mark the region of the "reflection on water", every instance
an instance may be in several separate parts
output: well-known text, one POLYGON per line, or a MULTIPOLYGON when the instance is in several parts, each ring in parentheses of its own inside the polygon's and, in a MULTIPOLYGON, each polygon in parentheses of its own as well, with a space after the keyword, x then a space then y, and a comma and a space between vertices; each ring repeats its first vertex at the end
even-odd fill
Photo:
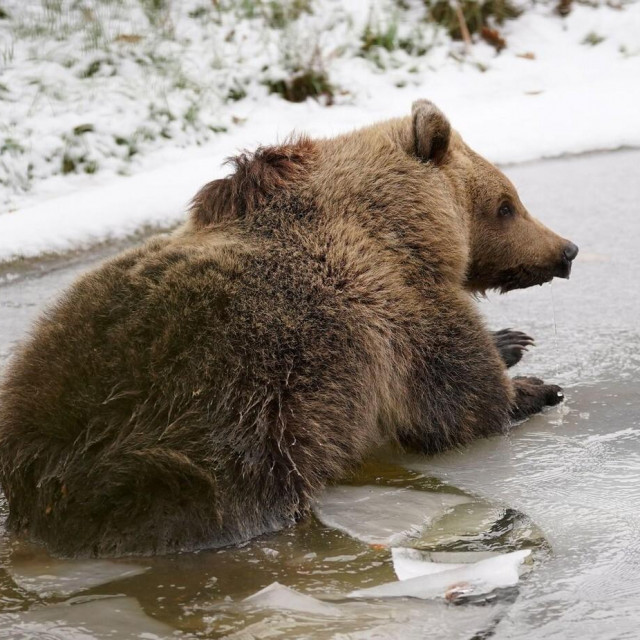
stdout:
MULTIPOLYGON (((43 638, 128 637, 148 632, 156 637, 249 638, 414 638, 435 637, 468 638, 491 631, 496 638, 633 638, 640 618, 640 517, 636 508, 640 500, 640 424, 637 383, 629 381, 571 388, 565 406, 529 420, 506 436, 476 442, 467 449, 432 458, 381 454, 339 489, 341 497, 353 490, 364 531, 403 531, 402 543, 429 561, 463 564, 517 549, 534 549, 534 566, 516 588, 458 604, 410 599, 351 601, 344 598, 347 593, 396 580, 390 548, 345 533, 345 521, 352 527, 355 501, 341 511, 334 501, 329 517, 335 529, 312 517, 297 527, 251 541, 241 547, 163 557, 89 562, 54 560, 38 548, 4 538, 0 550, 0 638, 43 638), (314 608, 289 610, 290 601, 275 609, 242 601, 272 583, 279 583, 339 611, 339 616, 314 608), (423 513, 420 500, 408 500, 405 512, 398 512, 398 495, 423 493, 428 503, 448 506, 423 513), (361 498, 370 494, 377 498, 371 502, 361 498)), ((275 597, 294 598, 277 591, 275 597)))
MULTIPOLYGON (((267 638, 278 632, 278 637, 298 638, 310 633, 314 638, 367 637, 372 628, 391 637, 401 629, 404 636, 420 638, 437 630, 455 637, 469 637, 469 629, 480 632, 495 624, 511 596, 485 598, 465 606, 405 599, 390 601, 346 601, 344 594, 396 580, 389 546, 361 541, 312 517, 296 527, 252 541, 240 547, 163 557, 120 560, 76 561, 52 559, 40 548, 5 539, 2 554, 2 608, 15 613, 0 617, 0 637, 29 636, 29 629, 55 637, 55 629, 83 629, 97 637, 107 637, 112 628, 122 637, 129 637, 133 631, 160 634, 177 631, 197 637, 267 638), (313 606, 292 606, 293 594, 275 594, 284 599, 282 609, 242 600, 275 582, 316 598, 313 606), (83 598, 68 605, 68 595, 83 598), (102 624, 106 615, 112 626, 102 624), (116 604, 121 613, 113 614, 116 604)), ((368 464, 340 488, 341 496, 375 494, 375 503, 364 502, 359 513, 373 531, 394 525, 410 532, 401 539, 403 546, 423 550, 425 560, 465 564, 492 556, 495 552, 532 547, 541 559, 549 553, 541 532, 528 517, 513 509, 497 506, 400 466, 379 460, 368 464), (407 500, 407 510, 394 524, 388 514, 398 515, 398 495, 414 495, 414 501, 407 500), (426 499, 426 505, 442 504, 446 507, 428 510, 415 497, 426 499)), ((329 503, 336 525, 353 516, 352 501, 343 506, 329 503)))

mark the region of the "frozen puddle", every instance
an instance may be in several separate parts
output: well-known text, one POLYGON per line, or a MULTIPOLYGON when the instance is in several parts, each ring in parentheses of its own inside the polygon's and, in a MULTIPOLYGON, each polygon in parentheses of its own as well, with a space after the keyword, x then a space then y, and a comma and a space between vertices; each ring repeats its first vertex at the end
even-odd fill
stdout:
POLYGON ((36 608, 25 612, 0 615, 0 637, 9 640, 33 640, 37 639, 56 640, 100 640, 104 639, 125 640, 163 640, 172 636, 175 632, 170 627, 147 616, 134 598, 126 597, 112 597, 76 602, 72 601, 62 604, 36 608))

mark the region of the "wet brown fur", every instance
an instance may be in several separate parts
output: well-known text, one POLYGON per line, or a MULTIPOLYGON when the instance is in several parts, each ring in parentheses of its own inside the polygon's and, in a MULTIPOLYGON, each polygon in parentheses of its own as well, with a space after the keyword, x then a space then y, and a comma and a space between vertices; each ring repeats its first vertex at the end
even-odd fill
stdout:
POLYGON ((526 272, 547 276, 564 241, 529 217, 506 177, 467 148, 433 104, 421 100, 411 115, 329 140, 300 140, 239 157, 233 176, 207 184, 194 199, 189 222, 173 236, 158 238, 111 260, 82 278, 42 317, 10 362, 0 396, 0 480, 10 506, 8 528, 68 557, 160 553, 230 544, 289 525, 304 516, 321 488, 356 466, 384 439, 429 454, 505 430, 511 419, 542 409, 555 387, 510 379, 493 338, 475 308, 469 292, 504 286, 495 274, 526 272), (516 202, 522 219, 508 228, 488 218, 505 194, 516 202))

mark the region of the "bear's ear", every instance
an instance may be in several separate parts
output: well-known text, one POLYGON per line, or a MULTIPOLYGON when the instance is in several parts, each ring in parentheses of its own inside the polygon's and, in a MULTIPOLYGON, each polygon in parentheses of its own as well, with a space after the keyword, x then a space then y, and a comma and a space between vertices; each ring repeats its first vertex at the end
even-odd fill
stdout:
POLYGON ((443 113, 431 102, 427 100, 416 100, 412 106, 412 121, 415 155, 424 162, 431 161, 437 164, 441 162, 448 150, 451 133, 450 123, 443 113))

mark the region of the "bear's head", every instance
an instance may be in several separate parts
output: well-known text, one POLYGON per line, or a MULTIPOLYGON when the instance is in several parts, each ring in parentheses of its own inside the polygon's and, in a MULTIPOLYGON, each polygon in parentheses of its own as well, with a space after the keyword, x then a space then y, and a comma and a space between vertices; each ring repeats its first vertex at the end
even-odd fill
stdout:
POLYGON ((468 147, 457 133, 451 129, 449 122, 442 112, 429 101, 419 100, 412 105, 412 120, 414 151, 421 161, 436 164, 448 179, 465 221, 468 232, 469 254, 466 279, 468 289, 475 292, 497 289, 503 292, 547 282, 556 277, 569 278, 572 263, 578 252, 578 246, 556 234, 532 216, 522 203, 514 186, 500 170, 468 147))

